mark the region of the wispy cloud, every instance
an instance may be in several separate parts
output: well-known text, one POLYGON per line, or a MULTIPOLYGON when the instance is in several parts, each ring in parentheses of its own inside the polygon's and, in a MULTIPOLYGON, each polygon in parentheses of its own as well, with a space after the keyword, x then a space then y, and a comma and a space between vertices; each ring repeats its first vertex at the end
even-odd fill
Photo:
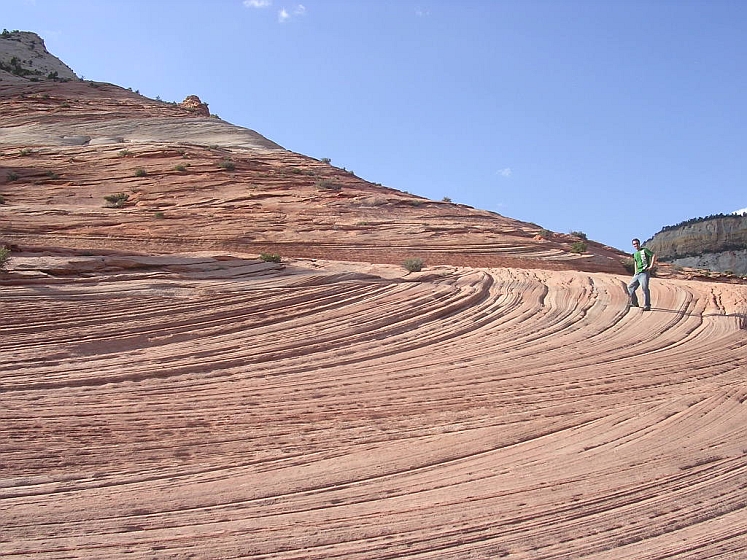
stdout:
POLYGON ((272 4, 272 0, 244 0, 244 6, 250 8, 264 8, 268 7, 272 4))
POLYGON ((497 175, 498 174, 506 178, 511 176, 512 175, 512 171, 510 167, 506 167, 497 171, 497 175))
POLYGON ((278 15, 278 21, 281 23, 285 23, 293 17, 302 16, 306 14, 306 8, 303 4, 299 4, 290 11, 284 7, 279 10, 278 15))
POLYGON ((415 11, 416 16, 421 17, 426 17, 430 15, 430 11, 426 9, 417 8, 415 11))

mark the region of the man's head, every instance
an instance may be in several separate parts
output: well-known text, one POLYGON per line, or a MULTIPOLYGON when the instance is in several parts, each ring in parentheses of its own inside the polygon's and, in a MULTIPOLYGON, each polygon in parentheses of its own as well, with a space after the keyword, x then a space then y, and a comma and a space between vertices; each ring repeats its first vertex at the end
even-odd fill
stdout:
POLYGON ((636 250, 640 248, 640 241, 637 237, 632 240, 632 244, 633 246, 636 250))

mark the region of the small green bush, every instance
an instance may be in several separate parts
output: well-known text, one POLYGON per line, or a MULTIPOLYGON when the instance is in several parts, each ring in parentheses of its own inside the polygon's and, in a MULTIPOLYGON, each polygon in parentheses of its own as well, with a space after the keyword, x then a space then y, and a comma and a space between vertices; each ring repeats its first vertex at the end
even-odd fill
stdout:
POLYGON ((129 197, 129 195, 125 193, 120 192, 115 194, 105 196, 104 198, 106 202, 106 207, 113 208, 122 208, 129 197))
POLYGON ((261 253, 260 255, 260 259, 265 262, 273 262, 277 263, 281 262, 281 257, 279 254, 267 253, 261 253))
POLYGON ((315 186, 320 190, 324 190, 333 191, 337 192, 342 190, 342 186, 338 184, 331 181, 326 180, 316 181, 315 186))
POLYGON ((235 169, 235 163, 229 159, 224 159, 217 165, 221 168, 228 171, 234 171, 235 169))
POLYGON ((28 148, 23 148, 25 149, 21 149, 19 153, 20 156, 26 156, 31 155, 32 151, 32 150, 28 148))
POLYGON ((131 154, 130 150, 124 149, 118 152, 118 156, 121 157, 125 157, 131 154))
POLYGON ((633 274, 635 273, 635 262, 633 258, 630 257, 623 260, 622 263, 623 266, 628 273, 633 274))
POLYGON ((187 170, 187 166, 183 164, 177 164, 174 169, 177 171, 181 172, 185 172, 187 170))
POLYGON ((164 219, 165 217, 164 213, 159 211, 160 212, 156 212, 154 216, 157 219, 164 219))
POLYGON ((0 269, 4 268, 10 256, 11 251, 8 248, 2 247, 0 249, 0 269))
POLYGON ((8 182, 12 182, 17 180, 19 179, 19 175, 16 173, 12 171, 11 171, 7 173, 7 178, 8 182))
POLYGON ((147 175, 147 171, 146 170, 142 168, 138 168, 137 170, 136 168, 135 175, 137 177, 144 177, 147 175))
POLYGON ((584 241, 587 240, 587 236, 584 232, 580 231, 572 231, 571 230, 570 235, 577 237, 584 241))
POLYGON ((408 258, 403 262, 403 267, 410 272, 418 272, 422 270, 424 263, 421 258, 408 258))
POLYGON ((450 197, 446 196, 444 198, 443 196, 442 202, 449 203, 453 202, 452 201, 452 199, 450 197))
POLYGON ((587 244, 583 241, 577 241, 572 244, 571 248, 571 252, 574 253, 582 254, 586 252, 587 248, 587 244))

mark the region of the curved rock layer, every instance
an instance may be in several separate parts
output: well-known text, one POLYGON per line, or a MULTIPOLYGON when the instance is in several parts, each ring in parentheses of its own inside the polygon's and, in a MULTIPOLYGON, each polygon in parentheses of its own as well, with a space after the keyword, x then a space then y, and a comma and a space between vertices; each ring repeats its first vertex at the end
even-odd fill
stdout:
POLYGON ((593 559, 736 558, 747 548, 747 388, 747 287, 663 279, 653 281, 653 311, 627 310, 622 276, 595 273, 441 267, 406 277, 393 267, 298 261, 286 265, 195 257, 172 262, 108 263, 100 270, 68 278, 58 275, 62 265, 25 263, 59 276, 29 280, 21 259, 0 292, 3 316, 0 326, 0 482, 0 556, 7 558, 220 558, 327 559, 442 558, 593 559))

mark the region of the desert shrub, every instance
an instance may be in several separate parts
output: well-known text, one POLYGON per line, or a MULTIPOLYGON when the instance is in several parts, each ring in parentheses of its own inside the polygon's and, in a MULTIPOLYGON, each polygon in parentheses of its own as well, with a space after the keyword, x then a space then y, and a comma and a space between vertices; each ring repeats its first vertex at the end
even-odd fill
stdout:
POLYGON ((583 240, 587 240, 587 236, 584 232, 580 231, 571 231, 570 234, 571 235, 579 238, 583 240))
POLYGON ((53 180, 59 179, 59 174, 51 170, 46 172, 47 177, 53 180))
POLYGON ((260 255, 260 259, 265 262, 274 262, 278 263, 281 262, 281 257, 279 254, 269 253, 261 253, 260 255))
POLYGON ((147 171, 146 170, 142 168, 138 168, 137 170, 136 168, 135 175, 137 177, 144 177, 147 175, 147 171))
POLYGON ((187 166, 183 164, 179 164, 174 167, 175 170, 180 172, 184 172, 187 170, 187 166))
POLYGON ((31 155, 32 151, 32 150, 28 148, 24 148, 19 151, 19 155, 22 156, 26 156, 31 155))
POLYGON ((325 158, 321 158, 320 162, 327 164, 331 164, 331 159, 326 157, 325 158))
POLYGON ((165 217, 164 213, 160 211, 158 212, 156 212, 154 216, 157 219, 164 219, 165 217))
POLYGON ((418 272, 422 270, 424 263, 421 258, 408 258, 403 262, 403 267, 410 272, 418 272))
POLYGON ((122 208, 129 197, 129 195, 125 193, 120 192, 115 194, 105 196, 104 198, 106 202, 106 207, 113 208, 122 208))
POLYGON ((587 248, 587 244, 583 241, 577 241, 572 244, 571 248, 571 252, 581 254, 586 252, 587 248))
POLYGON ((449 203, 453 202, 452 201, 452 199, 450 197, 446 196, 444 198, 443 196, 442 202, 449 203))
POLYGON ((544 239, 549 239, 552 237, 552 233, 550 230, 542 228, 538 233, 539 236, 544 239))
POLYGON ((0 247, 0 269, 4 268, 10 256, 11 250, 5 247, 0 247))
POLYGON ((217 165, 221 168, 228 171, 234 171, 235 169, 235 163, 229 159, 224 159, 217 165))
POLYGON ((315 182, 316 187, 321 190, 338 191, 342 190, 342 186, 338 184, 331 181, 325 180, 315 182))
POLYGON ((16 173, 12 171, 11 171, 7 173, 7 178, 8 182, 12 182, 17 180, 19 179, 19 175, 16 173))
POLYGON ((131 154, 131 153, 129 150, 125 149, 118 151, 118 155, 121 157, 125 157, 131 154))
POLYGON ((0 194, 0 205, 5 204, 5 200, 4 196, 0 194))

